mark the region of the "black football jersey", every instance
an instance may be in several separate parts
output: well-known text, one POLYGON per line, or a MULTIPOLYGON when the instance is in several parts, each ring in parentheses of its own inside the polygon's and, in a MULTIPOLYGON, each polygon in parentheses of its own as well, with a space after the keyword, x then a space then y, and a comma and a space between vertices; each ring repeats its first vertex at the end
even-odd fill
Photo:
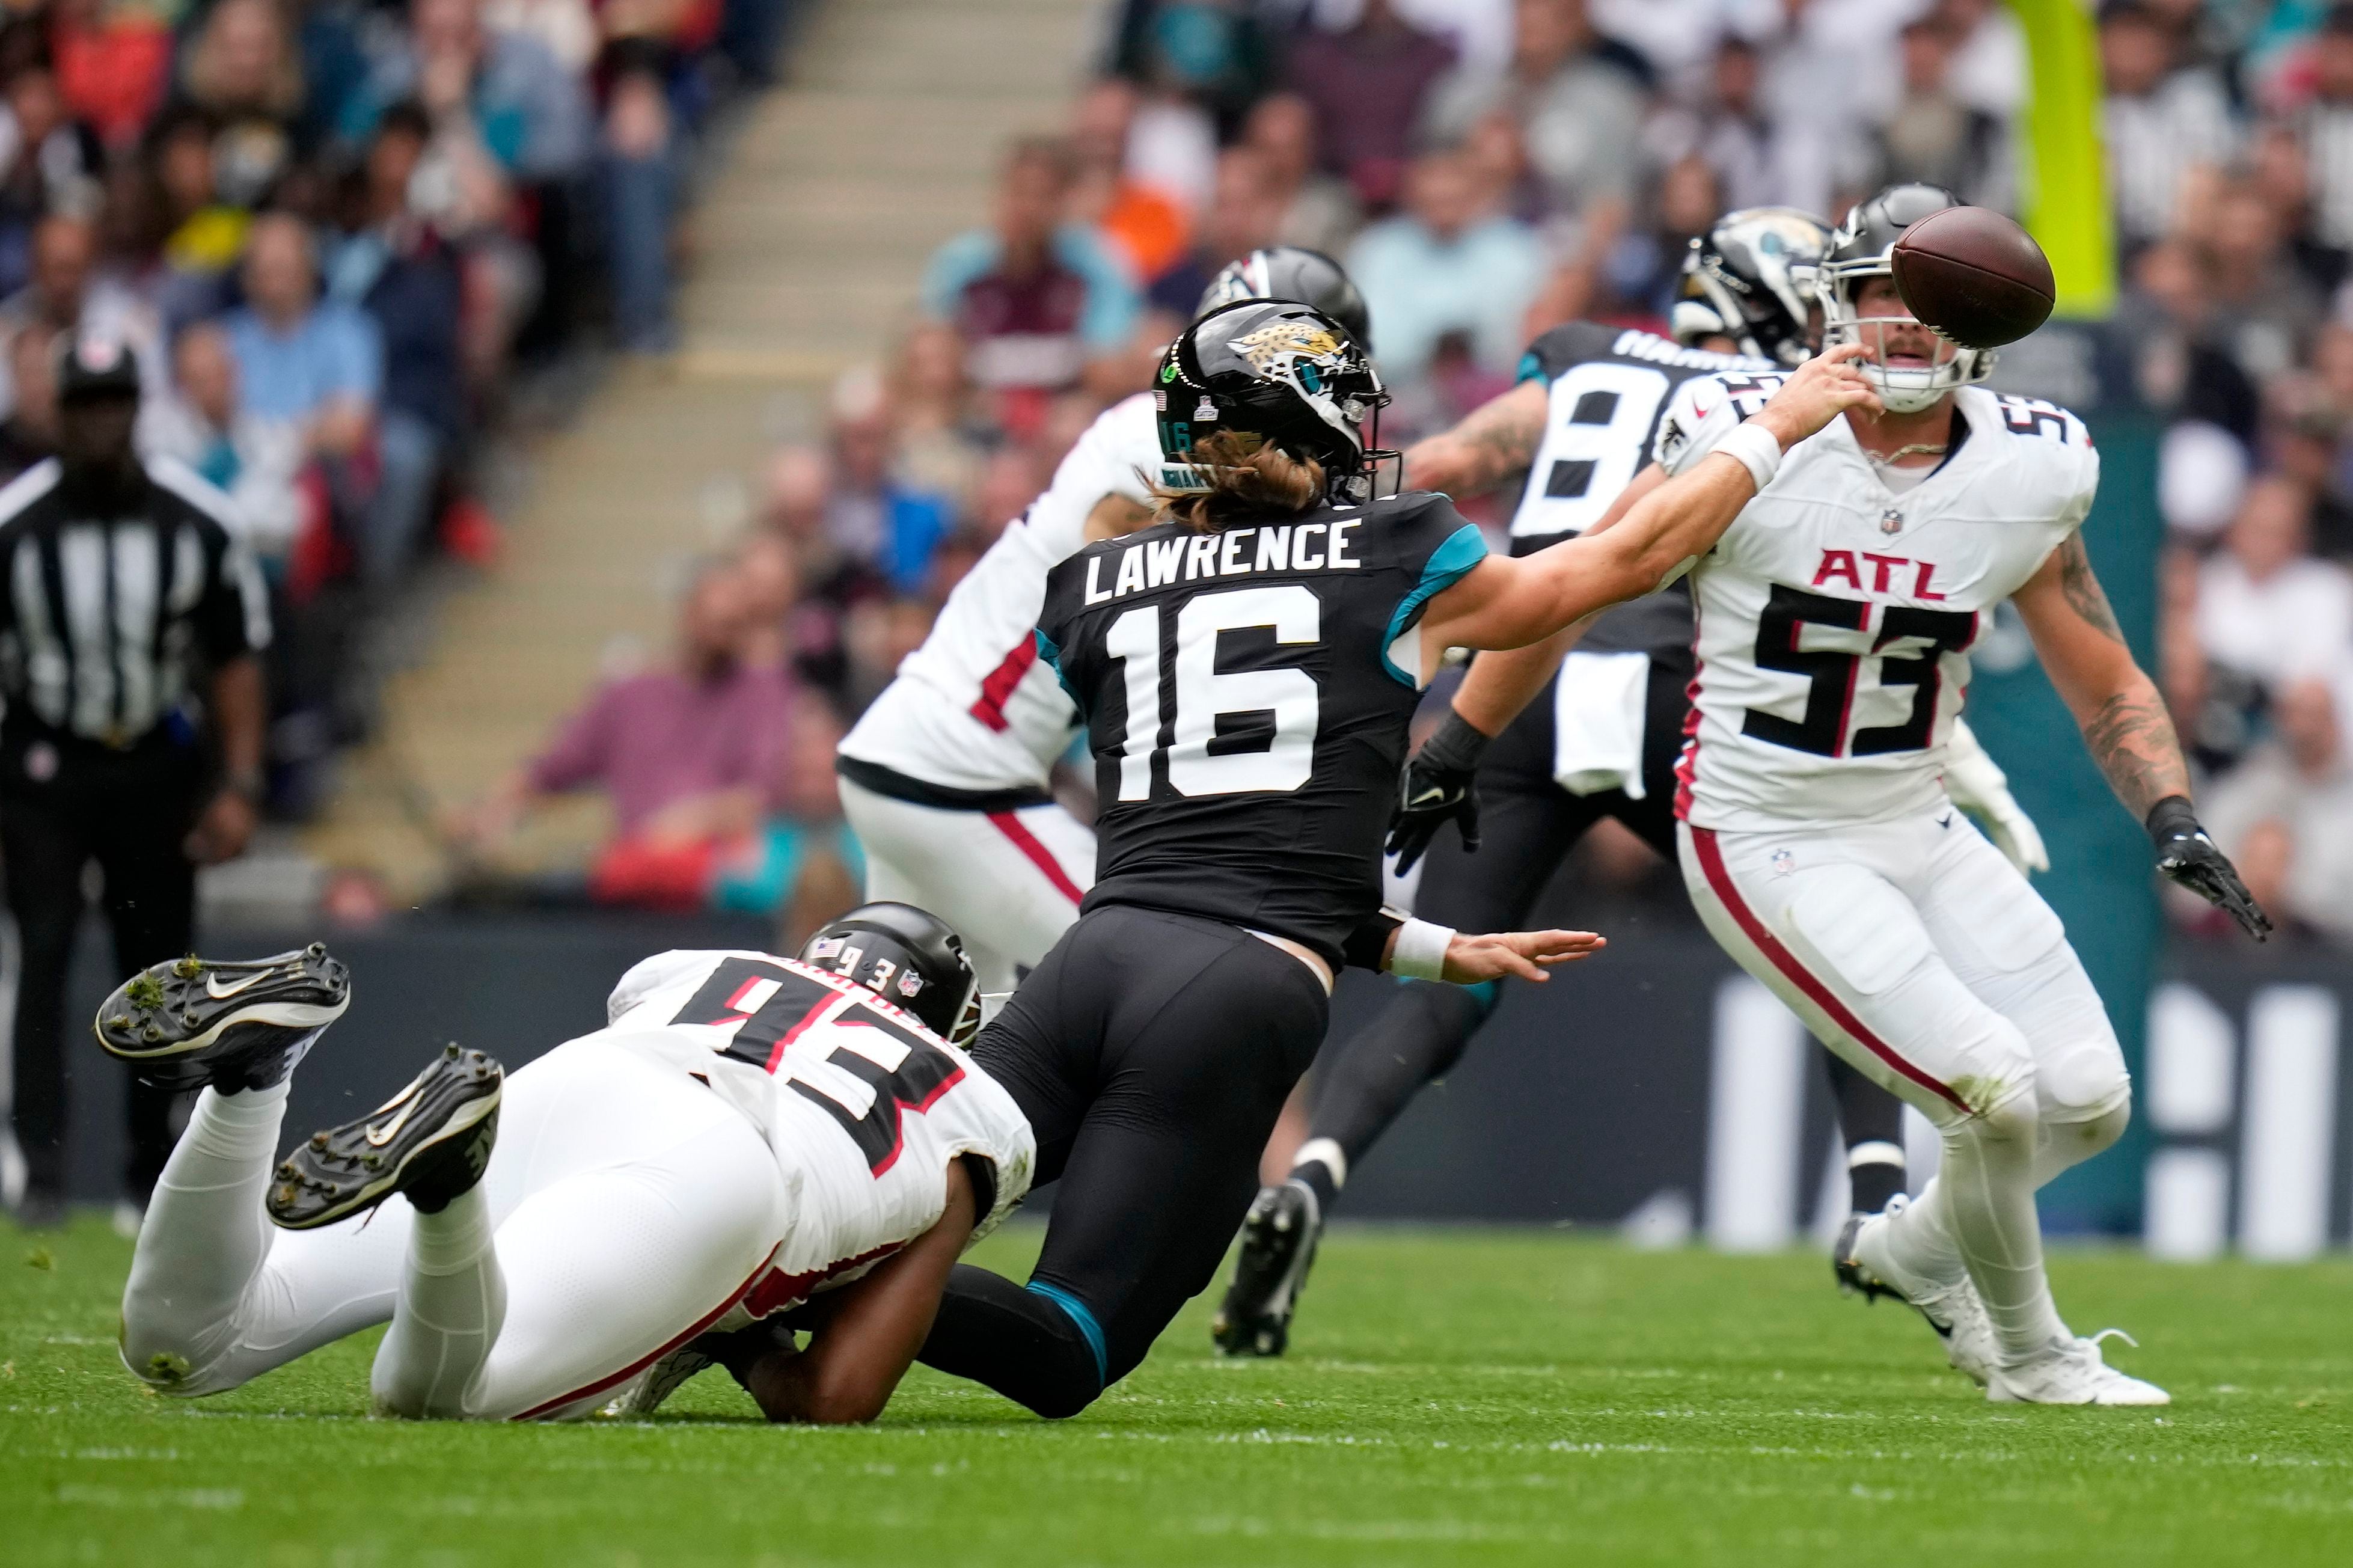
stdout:
MULTIPOLYGON (((1693 377, 1725 370, 1779 368, 1762 360, 1686 348, 1651 332, 1573 321, 1535 339, 1521 363, 1520 380, 1543 379, 1550 384, 1546 427, 1511 525, 1511 553, 1520 556, 1577 535, 1597 522, 1650 460, 1659 425, 1675 388, 1693 377)), ((1614 609, 1599 618, 1578 642, 1589 652, 1637 652, 1688 662, 1693 611, 1687 588, 1680 582, 1669 589, 1614 609)))
POLYGON ((1089 546, 1053 569, 1039 624, 1039 645, 1086 720, 1098 772, 1098 877, 1082 908, 1127 904, 1202 916, 1303 942, 1338 965, 1343 943, 1380 905, 1380 852, 1420 690, 1417 629, 1429 599, 1471 570, 1487 553, 1482 536, 1442 495, 1418 493, 1199 534, 1173 522, 1089 546))

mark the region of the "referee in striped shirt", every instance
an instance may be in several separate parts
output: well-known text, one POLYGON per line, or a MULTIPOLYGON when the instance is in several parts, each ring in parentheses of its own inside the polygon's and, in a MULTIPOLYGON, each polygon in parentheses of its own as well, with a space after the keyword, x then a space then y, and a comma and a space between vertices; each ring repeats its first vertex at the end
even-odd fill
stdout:
MULTIPOLYGON (((132 350, 109 337, 70 334, 58 343, 59 450, 0 492, 0 865, 22 943, 14 1030, 13 1127, 29 1177, 18 1217, 36 1224, 61 1219, 67 1174, 67 1056, 89 1043, 63 1027, 64 987, 90 862, 100 866, 119 974, 192 950, 195 866, 241 853, 257 821, 266 705, 259 655, 269 636, 265 592, 220 492, 173 460, 142 461, 132 446, 142 384, 132 350)), ((142 1206, 172 1146, 169 1095, 126 1079, 130 1144, 124 1198, 142 1206)))

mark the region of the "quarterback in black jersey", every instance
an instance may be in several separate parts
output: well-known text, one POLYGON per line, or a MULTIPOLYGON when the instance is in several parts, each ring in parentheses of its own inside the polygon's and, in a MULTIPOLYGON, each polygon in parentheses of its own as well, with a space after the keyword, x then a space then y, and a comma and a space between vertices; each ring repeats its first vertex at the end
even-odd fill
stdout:
MULTIPOLYGON (((1519 925, 1572 847, 1602 819, 1614 817, 1672 863, 1674 857, 1673 768, 1682 748, 1694 663, 1692 601, 1682 582, 1603 612, 1580 630, 1478 662, 1447 720, 1413 762, 1391 845, 1404 872, 1426 853, 1415 911, 1438 924, 1489 930, 1519 925), (1490 690, 1508 690, 1509 712, 1480 704, 1490 690), (1573 636, 1577 652, 1560 674, 1561 645, 1573 636)), ((1515 557, 1544 550, 1599 525, 1645 467, 1673 392, 1692 378, 1730 370, 1782 371, 1810 358, 1819 333, 1810 320, 1813 275, 1830 238, 1827 225, 1801 211, 1767 207, 1726 214, 1692 244, 1669 337, 1638 329, 1577 321, 1546 332, 1528 347, 1515 388, 1405 454, 1405 482, 1463 496, 1489 492, 1525 474, 1510 535, 1515 557)), ((1323 1052, 1311 1084, 1307 1133, 1287 1180, 1261 1191, 1246 1221, 1243 1253, 1212 1331, 1229 1354, 1281 1354, 1318 1234, 1347 1174, 1425 1084, 1451 1070, 1495 1003, 1497 988, 1405 984, 1370 1024, 1323 1052)), ((1875 1211, 1904 1186, 1901 1103, 1858 1071, 1825 1051, 1859 1209, 1875 1211)))
POLYGON ((1759 413, 1738 454, 1720 453, 1654 492, 1611 527, 1523 560, 1495 557, 1442 495, 1375 496, 1377 414, 1388 397, 1363 350, 1335 321, 1302 304, 1251 301, 1205 315, 1167 351, 1155 381, 1165 465, 1160 523, 1073 556, 1051 575, 1038 641, 1087 719, 1101 786, 1099 874, 1078 921, 981 1036, 974 1053, 1019 1103, 1038 1135, 1040 1181, 1063 1178, 1038 1267, 1026 1288, 969 1266, 957 1269, 922 1359, 1054 1416, 1077 1413, 1135 1365, 1182 1303, 1206 1287, 1256 1187, 1255 1161, 1286 1096, 1322 1041, 1333 969, 1345 961, 1462 984, 1522 974, 1598 949, 1599 938, 1568 931, 1471 937, 1386 915, 1378 906, 1380 842, 1419 688, 1447 646, 1518 647, 1660 585, 1712 546, 1788 446, 1873 395, 1838 354, 1815 361, 1759 413))

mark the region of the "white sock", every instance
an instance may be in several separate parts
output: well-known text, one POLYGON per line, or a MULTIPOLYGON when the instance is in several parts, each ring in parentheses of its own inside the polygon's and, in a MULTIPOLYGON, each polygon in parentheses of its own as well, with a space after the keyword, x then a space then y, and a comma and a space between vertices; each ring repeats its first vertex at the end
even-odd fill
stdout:
POLYGON ((2044 1270, 2035 1199, 2035 1149, 2039 1133, 2031 1095, 2022 1105, 1967 1120, 1945 1131, 1942 1166, 1935 1185, 1941 1189, 1939 1207, 1983 1302, 2006 1361, 2022 1361, 2068 1335, 2052 1298, 2044 1270))
POLYGON ((1331 1188, 1336 1192, 1344 1188, 1347 1174, 1348 1161, 1345 1151, 1334 1139, 1315 1138, 1303 1142, 1295 1153, 1291 1171, 1294 1174, 1309 1163, 1321 1163, 1328 1172, 1331 1188))
POLYGON ((377 1406, 391 1413, 414 1417, 459 1417, 467 1414, 467 1394, 489 1357, 502 1324, 506 1303, 506 1285, 498 1262, 489 1207, 480 1182, 436 1213, 415 1213, 407 1262, 390 1328, 375 1361, 371 1386, 377 1406))
POLYGON ((185 1383, 236 1338, 237 1308, 269 1255, 275 1233, 261 1203, 277 1153, 290 1086, 284 1083, 225 1097, 209 1086, 197 1097, 187 1129, 169 1158, 150 1202, 139 1237, 122 1302, 124 1360, 134 1372, 164 1386, 185 1383))

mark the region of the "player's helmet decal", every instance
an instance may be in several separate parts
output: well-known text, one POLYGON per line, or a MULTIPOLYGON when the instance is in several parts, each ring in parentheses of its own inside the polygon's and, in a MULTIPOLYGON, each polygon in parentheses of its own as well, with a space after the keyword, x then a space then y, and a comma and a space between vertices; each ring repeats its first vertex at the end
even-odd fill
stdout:
POLYGON ((1339 323, 1369 355, 1372 347, 1368 309, 1360 292, 1341 264, 1320 251, 1293 245, 1257 249, 1226 266, 1207 287, 1194 313, 1197 320, 1226 305, 1251 300, 1289 300, 1307 304, 1339 323))
POLYGON ((1683 283, 1671 314, 1671 331, 1686 346, 1710 336, 1730 336, 1741 353, 1796 367, 1816 352, 1811 317, 1817 302, 1817 273, 1831 243, 1830 227, 1810 214, 1790 207, 1755 207, 1727 213, 1691 242, 1683 268, 1683 283))
MULTIPOLYGON (((1824 316, 1824 346, 1860 341, 1877 348, 1875 318, 1861 318, 1853 303, 1854 290, 1864 278, 1892 275, 1892 250, 1905 228, 1936 212, 1962 203, 1950 190, 1925 184, 1894 185, 1852 208, 1832 237, 1831 252, 1821 266, 1817 285, 1824 316)), ((1997 360, 1993 351, 1951 346, 1951 356, 1926 369, 1891 369, 1865 358, 1856 368, 1878 390, 1886 408, 1898 413, 1920 412, 1960 387, 1985 381, 1997 360)))
POLYGON ((903 1008, 939 1036, 956 1045, 968 1044, 981 1022, 978 979, 955 932, 937 917, 911 905, 880 900, 858 906, 815 933, 798 954, 802 962, 830 970, 903 1008))
POLYGON ((1330 494, 1345 503, 1372 500, 1377 470, 1400 455, 1378 447, 1378 411, 1391 400, 1367 354, 1340 322, 1307 305, 1278 301, 1246 301, 1214 311, 1189 328, 1164 354, 1159 378, 1169 389, 1158 418, 1165 487, 1198 492, 1213 489, 1214 471, 1190 460, 1196 442, 1216 429, 1254 433, 1296 458, 1312 459, 1324 466, 1330 494))

